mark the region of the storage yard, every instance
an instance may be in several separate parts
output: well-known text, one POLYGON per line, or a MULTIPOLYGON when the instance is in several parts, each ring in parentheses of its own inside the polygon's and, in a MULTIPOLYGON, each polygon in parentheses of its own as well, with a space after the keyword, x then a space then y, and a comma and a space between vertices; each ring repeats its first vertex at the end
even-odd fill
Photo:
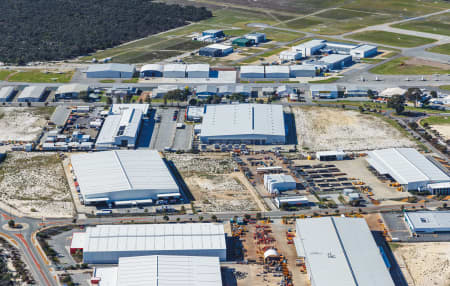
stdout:
POLYGON ((38 108, 16 107, 3 107, 0 111, 0 142, 16 141, 23 141, 27 142, 37 139, 50 116, 52 114, 53 108, 38 108))
POLYGON ((350 150, 354 151, 380 148, 399 147, 406 147, 415 146, 415 143, 405 137, 396 129, 377 117, 369 115, 361 114, 355 111, 343 110, 320 107, 292 107, 295 118, 296 127, 299 145, 304 149, 310 151, 335 150, 350 150))

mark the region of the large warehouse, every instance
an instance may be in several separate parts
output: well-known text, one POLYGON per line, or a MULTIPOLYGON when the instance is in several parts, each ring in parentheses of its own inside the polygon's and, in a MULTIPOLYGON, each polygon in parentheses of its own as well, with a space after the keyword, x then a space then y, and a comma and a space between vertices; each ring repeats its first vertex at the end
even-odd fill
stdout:
POLYGON ((201 128, 200 139, 203 143, 210 144, 220 143, 231 144, 238 144, 242 143, 251 144, 285 144, 285 127, 283 109, 282 105, 262 104, 233 104, 231 105, 206 105, 205 112, 201 128))
POLYGON ((186 73, 188 78, 209 78, 210 67, 209 64, 189 64, 186 69, 186 73))
POLYGON ((365 220, 361 218, 329 217, 315 218, 300 219, 296 221, 296 231, 297 235, 294 239, 295 246, 299 257, 304 257, 308 275, 312 286, 328 286, 332 285, 353 286, 394 286, 389 270, 365 220))
POLYGON ((419 211, 417 212, 404 212, 404 217, 412 233, 431 233, 446 232, 450 232, 450 211, 419 211))
POLYGON ((164 66, 160 64, 147 64, 143 66, 142 66, 140 70, 140 76, 143 77, 162 77, 163 75, 164 66))
POLYGON ((264 78, 265 76, 265 67, 261 65, 262 66, 256 66, 248 65, 246 66, 241 66, 240 69, 240 77, 243 78, 264 78))
POLYGON ((392 148, 390 149, 386 149, 376 150, 368 152, 367 162, 380 174, 389 176, 397 182, 400 183, 405 191, 414 190, 422 191, 427 190, 428 184, 437 183, 450 182, 450 177, 447 175, 424 156, 416 150, 412 148, 392 148))
POLYGON ((147 203, 157 199, 171 197, 176 198, 180 197, 179 188, 167 166, 156 150, 119 150, 115 151, 107 151, 84 154, 76 154, 71 157, 72 167, 80 189, 80 192, 86 204, 104 203, 108 204, 126 202, 147 203))
POLYGON ((0 89, 0 102, 8 102, 12 100, 17 90, 15 87, 11 86, 7 86, 0 89))
POLYGON ((92 276, 91 283, 100 286, 176 286, 180 285, 189 286, 222 286, 220 263, 218 257, 158 255, 151 255, 147 256, 125 257, 119 258, 118 267, 105 267, 95 268, 92 276))
POLYGON ((217 257, 222 261, 226 261, 226 237, 223 224, 215 223, 186 223, 184 224, 157 224, 99 225, 92 227, 87 227, 83 237, 79 235, 72 239, 72 244, 79 246, 81 244, 73 239, 82 240, 83 262, 93 264, 117 264, 120 257, 130 257, 150 255, 204 256, 213 257, 217 257))
POLYGON ((17 99, 18 102, 37 102, 41 101, 44 97, 45 93, 47 92, 47 88, 44 86, 28 86, 23 89, 23 90, 19 95, 17 99))
POLYGON ((90 65, 86 73, 87 78, 132 78, 135 72, 135 65, 124 64, 112 63, 107 64, 100 64, 90 65))

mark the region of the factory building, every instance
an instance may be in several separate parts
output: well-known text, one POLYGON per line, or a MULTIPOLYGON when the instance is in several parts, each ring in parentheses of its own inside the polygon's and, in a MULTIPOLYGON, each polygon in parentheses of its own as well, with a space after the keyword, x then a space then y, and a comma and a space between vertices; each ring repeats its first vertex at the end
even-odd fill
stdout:
POLYGON ((417 212, 404 212, 404 216, 405 220, 409 227, 412 233, 429 233, 450 232, 450 211, 419 211, 417 212))
POLYGON ((240 67, 240 77, 243 78, 264 78, 265 76, 265 67, 263 66, 246 65, 240 67))
POLYGON ((289 175, 283 174, 265 174, 264 177, 264 185, 267 190, 270 194, 279 194, 283 191, 290 190, 295 190, 297 185, 297 183, 293 177, 289 175))
POLYGON ((251 39, 245 38, 238 38, 234 40, 233 39, 232 44, 235 45, 242 47, 249 47, 254 45, 255 43, 255 41, 251 39))
POLYGON ((281 61, 293 61, 300 60, 302 57, 302 53, 298 51, 294 50, 288 50, 286 51, 282 51, 279 55, 279 57, 281 61))
POLYGON ((236 84, 234 93, 240 94, 244 96, 249 97, 252 95, 252 89, 251 87, 247 85, 244 85, 240 84, 242 85, 237 85, 236 84))
POLYGON ((44 97, 48 89, 44 86, 26 86, 19 95, 17 99, 18 102, 37 102, 41 101, 44 97))
POLYGON ((200 85, 196 87, 196 93, 195 93, 197 97, 202 99, 207 98, 210 96, 218 95, 217 94, 217 87, 213 85, 200 85))
POLYGON ((392 148, 390 149, 385 149, 370 151, 366 159, 370 166, 376 170, 380 174, 390 177, 401 185, 405 191, 415 190, 422 191, 426 191, 429 184, 442 183, 450 183, 450 177, 425 157, 416 150, 412 148, 392 148))
POLYGON ((87 227, 83 237, 77 237, 83 241, 83 262, 91 264, 117 264, 120 258, 153 255, 197 256, 218 257, 220 261, 226 261, 226 237, 223 224, 209 223, 187 223, 183 224, 157 224, 99 225, 92 227, 87 227))
POLYGON ((333 70, 337 70, 351 65, 352 63, 352 56, 348 55, 338 54, 332 54, 322 58, 317 62, 320 64, 325 65, 328 69, 333 70))
POLYGON ((202 143, 211 144, 219 143, 232 144, 285 144, 285 127, 283 109, 281 105, 264 104, 234 104, 230 105, 207 105, 205 110, 201 128, 200 139, 202 143))
POLYGON ((86 73, 87 78, 132 78, 135 72, 135 65, 124 64, 112 63, 107 64, 100 64, 90 65, 86 73))
POLYGON ((152 98, 162 98, 167 92, 179 89, 177 85, 159 85, 158 87, 153 89, 152 92, 152 98))
POLYGON ((339 89, 337 85, 329 85, 313 84, 311 85, 310 86, 310 93, 314 100, 318 98, 322 99, 334 99, 338 97, 339 95, 339 89))
POLYGON ((362 45, 353 49, 349 52, 352 57, 357 58, 366 58, 375 56, 378 53, 377 48, 376 46, 368 45, 362 45))
POLYGON ((142 67, 140 71, 140 77, 162 77, 163 75, 164 70, 164 66, 160 64, 147 64, 143 66, 142 67))
POLYGON ((89 87, 88 85, 75 83, 76 84, 68 84, 60 86, 58 88, 55 93, 55 98, 58 99, 75 99, 79 98, 80 93, 88 93, 89 91, 89 87))
POLYGON ((214 57, 223 57, 228 55, 232 53, 233 52, 233 48, 234 47, 221 44, 213 44, 208 46, 200 48, 199 53, 199 55, 203 56, 214 57))
POLYGON ((290 69, 290 77, 296 78, 297 77, 315 77, 317 74, 317 70, 315 66, 311 65, 293 65, 289 67, 290 69))
POLYGON ((186 70, 187 66, 184 64, 165 64, 164 67, 163 76, 166 78, 185 78, 186 76, 186 70))
POLYGON ((299 257, 304 257, 307 271, 312 286, 325 286, 334 285, 357 286, 395 286, 388 269, 390 265, 382 249, 378 247, 365 220, 361 218, 329 217, 322 218, 312 218, 300 219, 296 221, 296 236, 294 239, 295 246, 299 257))
POLYGON ((11 86, 7 86, 0 89, 0 102, 11 102, 14 97, 17 91, 17 90, 15 87, 11 86))
POLYGON ((100 286, 153 286, 164 285, 168 286, 173 285, 196 286, 222 286, 220 263, 218 257, 184 256, 162 255, 151 255, 147 256, 125 257, 119 258, 118 267, 95 267, 90 283, 100 286))
POLYGON ((188 78, 209 78, 210 67, 209 64, 189 64, 188 66, 187 64, 186 73, 188 78))
POLYGON ((266 34, 262 33, 252 33, 245 35, 245 38, 249 39, 254 41, 255 44, 264 43, 266 40, 266 34))
POLYGON ((209 29, 211 30, 206 30, 202 32, 202 36, 208 36, 212 38, 220 38, 225 37, 223 30, 213 29, 209 29))
POLYGON ((277 78, 288 79, 289 77, 290 71, 288 66, 276 65, 265 66, 265 77, 268 78, 277 78))
POLYGON ((306 196, 284 196, 282 197, 277 197, 274 199, 275 205, 276 203, 277 208, 281 208, 286 205, 291 206, 305 206, 309 205, 309 201, 306 196))
POLYGON ((95 204, 102 203, 119 205, 122 203, 150 203, 154 200, 165 198, 179 198, 180 194, 178 186, 163 160, 156 150, 117 150, 73 155, 71 158, 72 168, 85 204, 95 204))
POLYGON ((300 52, 303 56, 304 57, 306 57, 311 56, 316 54, 326 45, 326 41, 324 40, 319 40, 315 39, 299 45, 292 47, 292 50, 300 52))
POLYGON ((345 152, 341 151, 318 151, 320 152, 316 152, 316 158, 320 161, 335 161, 344 160, 346 156, 347 156, 345 152))
POLYGON ((324 48, 323 49, 330 53, 330 50, 332 53, 341 54, 350 54, 350 51, 358 47, 358 45, 356 44, 344 43, 338 42, 334 42, 326 41, 326 44, 324 48))

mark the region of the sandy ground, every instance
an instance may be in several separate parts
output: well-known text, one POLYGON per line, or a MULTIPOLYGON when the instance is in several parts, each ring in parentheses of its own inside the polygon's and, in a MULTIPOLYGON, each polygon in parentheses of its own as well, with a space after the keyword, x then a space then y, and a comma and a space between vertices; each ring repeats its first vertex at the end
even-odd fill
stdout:
POLYGON ((35 139, 37 135, 39 135, 47 121, 46 117, 49 117, 48 108, 8 107, 2 107, 0 110, 0 141, 8 141, 12 140, 17 141, 31 141, 35 139))
POLYGON ((444 63, 433 61, 417 58, 412 58, 406 61, 405 62, 405 63, 410 65, 425 66, 430 66, 439 68, 444 69, 450 69, 450 65, 444 63))
POLYGON ((62 165, 56 154, 57 153, 39 153, 39 154, 15 152, 9 153, 7 158, 0 166, 0 201, 11 206, 24 215, 36 217, 70 217, 73 211, 73 207, 62 165))
POLYGON ((320 107, 296 107, 292 109, 294 113, 298 140, 299 144, 304 148, 311 151, 336 150, 366 150, 382 148, 396 147, 415 146, 413 142, 406 138, 397 130, 379 118, 354 111, 320 107))
POLYGON ((446 286, 450 285, 450 242, 430 242, 428 243, 403 243, 394 251, 395 255, 400 257, 400 266, 403 263, 407 266, 401 269, 406 272, 405 276, 411 276, 415 286, 446 286))
POLYGON ((444 124, 438 124, 436 125, 432 125, 432 128, 439 132, 442 136, 443 137, 447 140, 449 140, 450 138, 450 125, 444 124))

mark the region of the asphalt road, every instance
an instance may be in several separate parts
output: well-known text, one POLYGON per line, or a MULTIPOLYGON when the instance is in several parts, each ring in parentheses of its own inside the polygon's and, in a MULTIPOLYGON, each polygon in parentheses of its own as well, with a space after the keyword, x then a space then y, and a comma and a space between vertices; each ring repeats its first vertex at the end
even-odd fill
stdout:
POLYGON ((172 146, 176 130, 176 125, 177 121, 173 120, 173 115, 176 108, 159 108, 157 112, 161 117, 161 122, 157 123, 152 138, 150 145, 151 149, 154 149, 162 151, 164 148, 172 146))

